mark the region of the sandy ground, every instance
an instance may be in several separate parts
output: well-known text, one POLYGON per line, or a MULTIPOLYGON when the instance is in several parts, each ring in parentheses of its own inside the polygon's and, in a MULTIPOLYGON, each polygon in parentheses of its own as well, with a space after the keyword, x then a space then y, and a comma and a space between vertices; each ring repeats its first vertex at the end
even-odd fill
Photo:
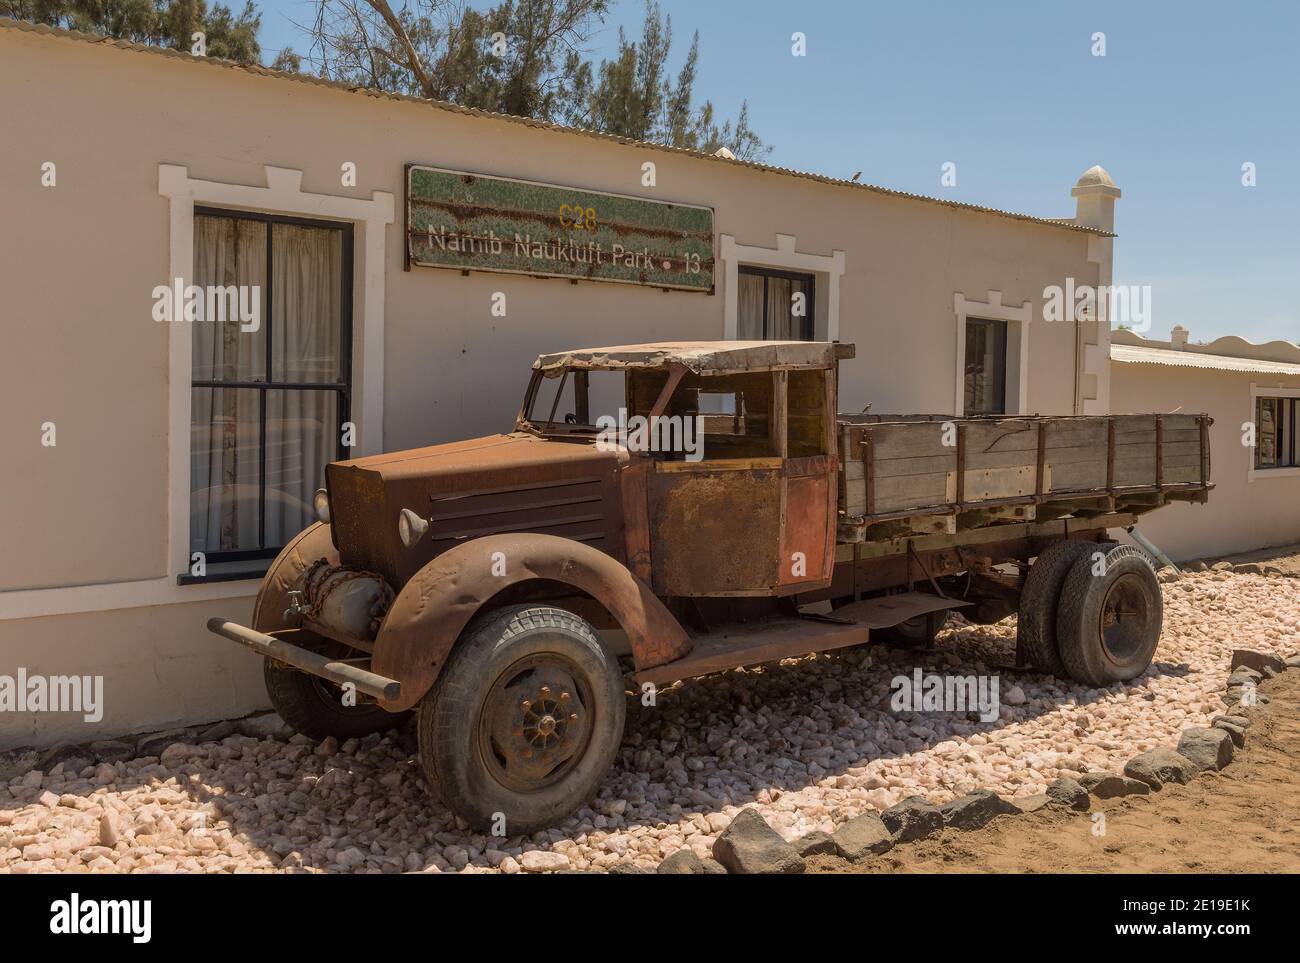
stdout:
POLYGON ((1272 702, 1254 709, 1246 746, 1223 772, 1203 774, 1187 786, 1168 785, 1158 793, 1096 802, 1090 815, 1042 810, 1026 815, 998 818, 983 830, 966 833, 949 830, 938 838, 898 847, 886 855, 853 865, 834 857, 815 857, 808 871, 824 873, 935 872, 1204 873, 1300 873, 1300 765, 1300 671, 1292 670, 1259 688, 1272 702), (1097 812, 1105 816, 1104 835, 1095 834, 1097 812))

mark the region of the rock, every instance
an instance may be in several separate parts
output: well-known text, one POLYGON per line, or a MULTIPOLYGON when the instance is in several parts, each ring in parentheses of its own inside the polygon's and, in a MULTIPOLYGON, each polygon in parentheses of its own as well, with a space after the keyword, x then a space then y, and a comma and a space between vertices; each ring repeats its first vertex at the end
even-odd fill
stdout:
POLYGON ((1198 771, 1209 770, 1221 770, 1232 760, 1234 748, 1232 739, 1228 732, 1216 727, 1207 729, 1203 728, 1190 728, 1183 731, 1176 751, 1192 762, 1198 771))
POLYGON ((518 862, 512 856, 506 856, 501 862, 498 867, 502 873, 511 875, 519 873, 521 868, 518 862))
POLYGON ((849 820, 837 828, 831 837, 836 852, 844 858, 855 862, 866 858, 871 855, 880 855, 892 848, 894 844, 892 834, 879 815, 874 812, 868 812, 849 820))
POLYGON ((1045 807, 1050 801, 1046 793, 1016 798, 1009 800, 1019 813, 1025 814, 1035 812, 1045 807))
POLYGON ((1233 563, 1226 561, 1221 561, 1215 563, 1210 567, 1212 571, 1222 572, 1227 571, 1233 571, 1233 563))
POLYGON ((656 870, 657 874, 670 875, 697 875, 705 873, 701 861, 691 849, 682 849, 668 857, 660 863, 656 870))
POLYGON ((207 727, 199 732, 196 738, 199 743, 218 742, 236 733, 237 729, 234 720, 223 720, 207 727))
POLYGON ((1203 560, 1194 560, 1183 567, 1185 571, 1196 573, 1204 572, 1209 570, 1209 568, 1203 560))
POLYGON ((727 871, 725 867, 713 858, 705 858, 700 861, 705 875, 726 875, 727 871))
POLYGON ((981 828, 998 815, 1012 815, 1020 813, 1018 808, 989 789, 981 789, 939 807, 945 825, 964 830, 973 830, 981 828))
POLYGON ((1175 582, 1179 580, 1181 576, 1179 570, 1172 566, 1162 566, 1156 573, 1158 581, 1163 584, 1175 582))
POLYGON ((554 872, 572 867, 567 856, 559 852, 539 850, 531 850, 523 853, 519 860, 521 867, 527 872, 554 872))
POLYGON ((1048 798, 1048 805, 1055 807, 1063 807, 1078 811, 1087 811, 1090 807, 1089 792, 1077 780, 1069 778, 1058 778, 1047 786, 1046 794, 1048 798))
POLYGON ((614 875, 630 875, 653 874, 655 871, 630 863, 618 863, 610 867, 609 874, 614 875))
POLYGON ((1294 655, 1286 658, 1284 661, 1284 665, 1288 668, 1300 668, 1300 655, 1294 655))
POLYGON ((1241 649, 1233 649, 1230 669, 1235 670, 1245 667, 1262 673, 1264 668, 1268 667, 1278 672, 1284 671, 1286 667, 1286 661, 1274 655, 1253 650, 1241 649))
POLYGON ((1219 714, 1212 717, 1211 722, 1212 725, 1222 721, 1243 729, 1249 728, 1251 721, 1247 716, 1219 714))
POLYGON ((1244 728, 1229 722, 1221 718, 1212 723, 1212 728, 1217 728, 1227 732, 1235 748, 1244 748, 1246 733, 1244 728))
POLYGON ((1166 781, 1186 785, 1195 771, 1195 765, 1185 757, 1174 751, 1162 748, 1148 751, 1134 757, 1127 762, 1124 768, 1125 775, 1145 783, 1153 790, 1160 790, 1166 781))
POLYGON ((174 743, 182 742, 189 737, 189 733, 183 729, 174 729, 161 732, 146 734, 138 738, 136 745, 136 755, 141 756, 161 756, 162 752, 174 743))
POLYGON ((745 808, 738 813, 727 828, 717 838, 713 847, 713 857, 732 874, 796 874, 805 872, 805 862, 798 852, 767 824, 761 815, 753 808, 745 808))
POLYGON ((1027 698, 1023 690, 1020 686, 1013 685, 1006 693, 1004 698, 1007 704, 1015 706, 1023 705, 1027 702, 1027 698))
POLYGON ((1247 562, 1234 564, 1231 569, 1235 572, 1245 574, 1255 574, 1260 575, 1264 574, 1264 567, 1258 563, 1247 562))
POLYGON ((814 855, 833 854, 837 852, 836 844, 831 835, 821 831, 814 831, 796 839, 792 844, 801 857, 807 858, 814 855))
POLYGON ((236 724, 238 731, 243 735, 257 739, 271 738, 282 740, 286 740, 294 734, 294 730, 275 712, 267 712, 240 720, 236 724))
POLYGON ((106 811, 101 816, 99 822, 99 844, 110 849, 116 846, 120 838, 120 832, 118 826, 116 814, 110 811, 106 811))
POLYGON ((1245 666, 1233 670, 1225 684, 1225 688, 1249 685, 1258 685, 1265 678, 1261 672, 1245 666))
POLYGON ((892 834, 895 843, 907 842, 935 835, 942 831, 944 821, 943 816, 939 809, 921 796, 911 796, 881 813, 881 819, 892 834))
POLYGON ((1150 792, 1150 788, 1147 784, 1132 778, 1111 773, 1094 772, 1083 775, 1079 781, 1092 795, 1099 799, 1117 798, 1135 794, 1146 794, 1150 792))
POLYGON ((101 762, 112 763, 129 760, 137 754, 135 744, 119 740, 104 740, 90 743, 87 748, 97 761, 101 762))
POLYGON ((174 768, 187 762, 197 751, 196 747, 180 742, 169 744, 160 754, 160 762, 163 766, 174 768))
POLYGON ((57 808, 60 804, 60 797, 52 792, 46 790, 39 795, 38 802, 42 805, 51 809, 57 808))

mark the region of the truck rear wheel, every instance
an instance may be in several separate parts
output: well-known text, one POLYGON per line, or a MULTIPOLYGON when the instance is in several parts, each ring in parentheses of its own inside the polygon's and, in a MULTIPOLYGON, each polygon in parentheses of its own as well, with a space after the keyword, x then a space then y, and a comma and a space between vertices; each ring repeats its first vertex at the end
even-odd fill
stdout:
POLYGON ((1060 654, 1070 678, 1098 688, 1130 680, 1142 674, 1151 664, 1158 644, 1163 618, 1163 602, 1159 583, 1148 556, 1130 545, 1113 545, 1105 552, 1101 575, 1096 573, 1096 560, 1090 555, 1080 558, 1072 568, 1064 586, 1056 624, 1060 654))
POLYGON ((297 732, 318 740, 333 736, 338 739, 358 738, 400 726, 410 716, 409 712, 391 713, 372 703, 345 704, 343 690, 335 684, 266 657, 264 661, 264 676, 267 692, 273 707, 289 726, 297 732))
POLYGON ((525 834, 557 823, 591 800, 615 757, 622 739, 626 710, 623 678, 616 659, 602 644, 592 625, 572 613, 554 607, 518 605, 493 611, 471 625, 454 648, 435 685, 420 704, 418 727, 419 754, 425 774, 447 806, 477 829, 502 829, 509 835, 525 834))
POLYGON ((1022 655, 1032 667, 1057 677, 1065 677, 1068 673, 1058 651, 1057 624, 1058 607, 1063 585, 1076 562, 1097 547, 1095 542, 1068 540, 1053 543, 1040 554, 1031 566, 1022 591, 1017 621, 1017 645, 1022 655))

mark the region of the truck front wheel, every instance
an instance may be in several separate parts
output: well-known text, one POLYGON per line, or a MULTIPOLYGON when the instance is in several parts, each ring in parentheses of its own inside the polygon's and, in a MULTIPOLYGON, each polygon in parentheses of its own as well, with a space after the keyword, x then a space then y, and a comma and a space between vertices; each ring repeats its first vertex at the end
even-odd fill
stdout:
POLYGON ((622 676, 616 658, 605 648, 591 625, 572 613, 554 607, 518 605, 491 611, 471 625, 453 650, 436 683, 420 704, 418 726, 419 756, 427 778, 451 810, 477 828, 519 835, 556 824, 590 800, 614 759, 622 739, 626 710, 622 676))
POLYGON ((1063 586, 1057 619, 1057 633, 1060 655, 1070 678, 1098 688, 1129 680, 1141 675, 1152 663, 1162 627, 1163 607, 1160 585, 1147 555, 1131 545, 1112 545, 1099 559, 1093 553, 1076 560, 1063 586))

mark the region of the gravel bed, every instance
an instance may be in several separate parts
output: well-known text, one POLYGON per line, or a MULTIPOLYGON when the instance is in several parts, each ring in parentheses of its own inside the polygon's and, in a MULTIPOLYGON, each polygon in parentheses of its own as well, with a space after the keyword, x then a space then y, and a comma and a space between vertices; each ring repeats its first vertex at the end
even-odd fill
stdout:
POLYGON ((1183 728, 1207 725, 1219 711, 1233 647, 1285 654, 1300 640, 1300 593, 1291 579, 1209 570, 1164 584, 1165 630, 1154 665, 1130 685, 1098 689, 1004 668, 1014 659, 1014 618, 993 626, 960 625, 941 634, 937 650, 921 653, 867 646, 689 682, 659 691, 656 707, 631 706, 621 757, 592 804, 556 829, 524 837, 499 838, 466 831, 427 791, 414 756, 413 729, 347 743, 231 737, 199 746, 178 743, 153 756, 65 772, 62 765, 0 782, 0 871, 388 872, 417 871, 507 872, 652 867, 685 847, 703 858, 740 808, 751 804, 786 839, 833 829, 850 818, 918 794, 940 804, 982 787, 1010 797, 1036 795, 1055 778, 1122 768, 1127 759, 1147 749, 1176 746, 1183 728), (998 675, 1002 708, 997 721, 980 722, 977 713, 891 712, 891 680, 919 668, 929 673, 998 675))

